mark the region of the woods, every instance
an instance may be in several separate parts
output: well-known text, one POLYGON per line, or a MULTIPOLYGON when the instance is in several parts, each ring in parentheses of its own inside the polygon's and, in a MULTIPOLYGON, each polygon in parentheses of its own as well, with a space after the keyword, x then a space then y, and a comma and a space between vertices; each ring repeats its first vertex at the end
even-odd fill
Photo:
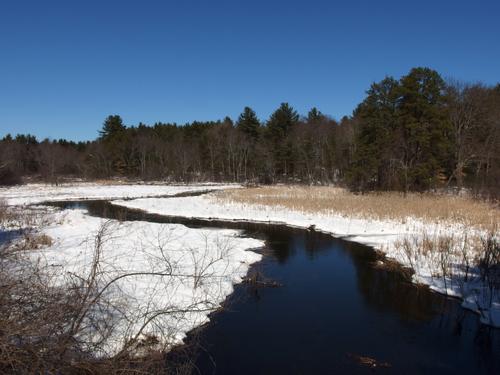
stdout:
POLYGON ((399 79, 388 77, 371 85, 364 99, 350 116, 337 121, 312 108, 306 116, 300 116, 289 103, 282 103, 267 120, 259 119, 252 108, 246 106, 235 122, 228 117, 217 121, 194 122, 181 125, 173 123, 139 124, 127 127, 119 115, 107 116, 97 139, 89 142, 75 142, 62 139, 38 141, 33 135, 5 135, 0 142, 0 184, 14 184, 29 176, 56 183, 62 177, 79 177, 87 179, 106 178, 118 176, 148 180, 162 179, 185 182, 202 181, 223 181, 267 183, 286 182, 313 184, 339 183, 348 186, 355 191, 385 190, 416 191, 447 187, 466 188, 490 197, 498 197, 500 169, 499 157, 500 141, 500 84, 493 87, 445 80, 437 72, 428 68, 415 68, 399 79))

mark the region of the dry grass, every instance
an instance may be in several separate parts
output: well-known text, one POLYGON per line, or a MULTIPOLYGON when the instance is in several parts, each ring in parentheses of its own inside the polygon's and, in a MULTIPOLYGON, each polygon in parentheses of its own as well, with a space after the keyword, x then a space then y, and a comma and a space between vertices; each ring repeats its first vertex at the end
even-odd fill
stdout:
POLYGON ((362 195, 352 193, 344 189, 335 187, 273 186, 230 190, 217 193, 217 199, 227 200, 237 203, 271 206, 279 206, 298 211, 329 214, 339 214, 350 217, 356 217, 385 220, 389 219, 403 221, 408 217, 412 217, 426 221, 437 222, 455 222, 462 223, 470 227, 483 228, 489 228, 496 223, 500 222, 500 209, 492 204, 482 202, 466 197, 426 193, 422 194, 413 193, 405 197, 401 194, 393 192, 373 193, 362 195))
POLYGON ((51 246, 54 243, 51 237, 45 234, 35 233, 27 233, 22 240, 13 246, 19 250, 31 250, 38 249, 51 246))
POLYGON ((9 220, 10 222, 11 216, 12 216, 6 201, 5 199, 0 198, 0 228, 4 226, 9 220))

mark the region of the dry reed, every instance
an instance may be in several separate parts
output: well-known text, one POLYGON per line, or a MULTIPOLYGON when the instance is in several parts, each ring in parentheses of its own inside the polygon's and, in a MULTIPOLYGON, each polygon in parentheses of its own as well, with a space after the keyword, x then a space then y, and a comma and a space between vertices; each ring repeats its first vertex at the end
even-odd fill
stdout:
POLYGON ((294 186, 282 186, 275 186, 228 190, 217 194, 215 199, 244 204, 252 204, 279 207, 305 212, 328 214, 339 214, 344 216, 384 220, 392 220, 405 221, 408 216, 428 222, 438 222, 461 223, 468 226, 482 229, 489 228, 496 223, 500 222, 500 209, 495 205, 463 196, 429 193, 411 193, 405 197, 402 193, 390 192, 380 192, 361 195, 352 193, 344 189, 336 187, 294 186))

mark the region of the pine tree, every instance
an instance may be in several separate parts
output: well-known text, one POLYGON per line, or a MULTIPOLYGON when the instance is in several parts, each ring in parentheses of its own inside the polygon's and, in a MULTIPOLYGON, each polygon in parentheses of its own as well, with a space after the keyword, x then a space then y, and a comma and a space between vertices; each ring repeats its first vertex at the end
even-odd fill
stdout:
POLYGON ((226 116, 222 121, 222 125, 228 127, 232 128, 234 127, 234 123, 232 119, 228 116, 226 116))
POLYGON ((278 109, 272 114, 268 122, 267 127, 273 157, 275 165, 274 174, 283 175, 285 178, 294 171, 292 171, 293 159, 292 161, 293 151, 291 141, 288 136, 293 126, 297 124, 299 120, 299 114, 287 103, 282 103, 278 109))
POLYGON ((317 124, 325 120, 326 117, 315 107, 314 107, 308 112, 307 121, 308 123, 313 124, 317 124))
POLYGON ((399 85, 398 81, 391 77, 387 77, 380 82, 372 84, 367 92, 368 96, 356 109, 354 115, 359 122, 359 127, 356 142, 357 146, 354 158, 354 162, 349 173, 351 185, 359 190, 389 188, 393 181, 393 147, 393 138, 394 132, 397 127, 397 110, 399 85))
POLYGON ((445 86, 444 82, 437 72, 428 68, 414 68, 398 82, 389 77, 378 83, 372 85, 365 100, 360 104, 355 112, 355 116, 359 121, 356 153, 350 173, 351 185, 362 190, 369 189, 383 189, 424 190, 436 185, 437 181, 445 179, 445 167, 452 148, 452 143, 449 135, 451 130, 445 104, 444 90, 445 86))
POLYGON ((112 138, 118 134, 123 132, 126 128, 123 124, 122 118, 118 115, 109 115, 105 120, 101 131, 99 131, 100 137, 102 140, 106 140, 112 138))
POLYGON ((127 166, 127 161, 130 156, 128 144, 130 140, 128 134, 121 118, 119 115, 109 115, 104 122, 102 130, 99 132, 101 141, 102 141, 107 154, 107 174, 110 175, 116 172, 122 174, 126 173, 129 166, 127 166))
POLYGON ((287 103, 281 103, 280 107, 272 114, 269 120, 267 125, 273 139, 278 140, 286 136, 289 132, 293 125, 297 124, 299 120, 299 116, 297 112, 287 103))
POLYGON ((245 107, 243 111, 240 115, 237 121, 236 126, 238 130, 239 130, 248 136, 254 139, 254 140, 258 138, 259 133, 260 123, 257 117, 255 112, 249 107, 245 107))
POLYGON ((423 190, 435 186, 443 172, 443 167, 446 158, 449 158, 452 147, 451 137, 447 136, 452 132, 446 108, 444 92, 445 84, 439 73, 431 69, 418 67, 411 70, 409 74, 401 78, 400 82, 399 125, 399 138, 397 143, 401 151, 400 161, 403 167, 405 191, 409 189, 423 190))

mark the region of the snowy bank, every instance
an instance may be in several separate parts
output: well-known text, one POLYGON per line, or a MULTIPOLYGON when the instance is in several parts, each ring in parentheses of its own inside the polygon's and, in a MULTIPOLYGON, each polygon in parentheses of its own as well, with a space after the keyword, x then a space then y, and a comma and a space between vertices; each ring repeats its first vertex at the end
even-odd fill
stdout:
POLYGON ((264 205, 252 205, 218 200, 212 194, 186 198, 180 197, 168 199, 155 198, 149 199, 137 199, 129 201, 114 201, 113 204, 159 214, 205 219, 247 221, 267 223, 279 223, 302 228, 314 226, 316 230, 331 234, 336 237, 368 245, 383 252, 389 257, 406 266, 412 266, 415 272, 413 281, 428 285, 432 289, 438 292, 463 299, 463 306, 480 313, 482 323, 500 327, 500 297, 496 291, 492 297, 486 286, 478 281, 478 270, 470 269, 471 276, 467 282, 459 281, 460 277, 449 279, 437 276, 439 269, 439 259, 433 254, 412 259, 397 247, 396 243, 406 238, 420 238, 424 232, 435 236, 446 235, 462 236, 467 229, 461 225, 453 223, 425 222, 409 217, 399 221, 366 219, 339 215, 334 213, 310 213, 279 207, 272 207, 264 205))
MULTIPOLYGON (((121 222, 91 217, 82 210, 66 210, 53 212, 53 224, 42 231, 54 240, 50 247, 33 251, 31 256, 50 268, 55 285, 65 284, 71 279, 84 278, 89 274, 95 253, 97 232, 102 231, 102 241, 99 274, 101 286, 118 277, 129 275, 114 282, 106 291, 106 298, 116 309, 112 311, 114 327, 111 336, 107 338, 102 353, 96 353, 105 356, 115 354, 128 340, 155 337, 168 341, 168 347, 181 342, 188 331, 207 322, 209 313, 217 309, 227 296, 232 293, 234 284, 242 281, 251 264, 260 260, 262 255, 247 250, 262 247, 263 241, 240 237, 240 231, 231 230, 191 229, 182 225, 141 222, 121 222), (136 335, 144 327, 142 334, 136 335)), ((89 337, 96 335, 95 340, 100 339, 96 333, 88 332, 89 337)))
POLYGON ((110 184, 88 183, 62 184, 58 186, 46 184, 29 184, 4 188, 0 187, 0 199, 5 199, 8 205, 19 205, 40 203, 46 201, 57 201, 87 199, 125 199, 145 197, 171 196, 176 194, 201 192, 209 190, 217 190, 240 187, 240 185, 232 184, 204 184, 182 185, 150 184, 110 184))

